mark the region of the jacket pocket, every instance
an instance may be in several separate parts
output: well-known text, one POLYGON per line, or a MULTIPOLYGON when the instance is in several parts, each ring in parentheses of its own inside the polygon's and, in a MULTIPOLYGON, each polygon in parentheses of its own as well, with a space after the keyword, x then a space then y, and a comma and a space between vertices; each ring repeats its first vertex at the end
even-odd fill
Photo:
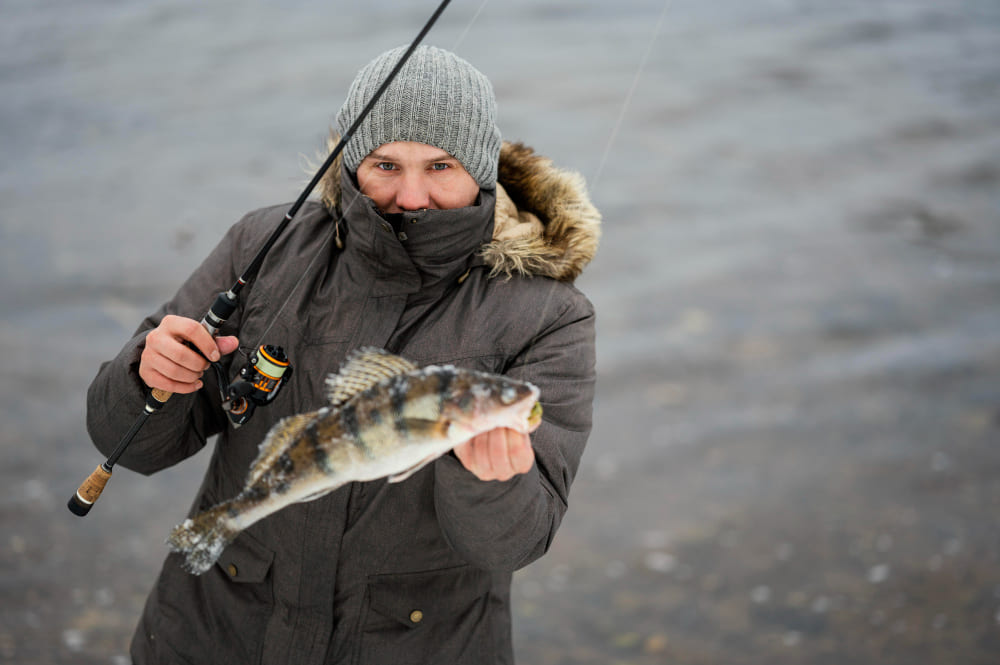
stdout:
POLYGON ((244 533, 223 551, 216 565, 201 575, 193 575, 181 570, 179 554, 172 554, 168 556, 156 588, 157 603, 150 623, 154 629, 146 637, 157 653, 161 653, 167 662, 259 663, 268 621, 272 613, 273 597, 270 569, 275 554, 244 533))
MULTIPOLYGON (((239 584, 258 584, 264 582, 270 569, 275 554, 244 532, 232 542, 221 554, 216 563, 232 582, 239 584)), ((267 602, 271 602, 270 591, 268 587, 267 602)))
POLYGON ((481 664, 493 662, 494 640, 490 610, 491 578, 489 574, 467 566, 415 573, 374 575, 369 577, 367 593, 368 605, 363 621, 358 663, 392 663, 396 665, 423 663, 481 664))

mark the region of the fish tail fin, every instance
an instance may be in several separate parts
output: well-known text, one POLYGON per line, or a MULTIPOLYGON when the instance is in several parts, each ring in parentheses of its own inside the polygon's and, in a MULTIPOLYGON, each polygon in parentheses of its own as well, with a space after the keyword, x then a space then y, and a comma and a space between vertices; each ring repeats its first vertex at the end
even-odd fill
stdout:
POLYGON ((186 520, 174 528, 167 540, 171 550, 186 556, 181 565, 188 572, 199 575, 210 569, 227 545, 233 541, 240 530, 234 526, 228 513, 230 507, 228 503, 224 503, 186 520))

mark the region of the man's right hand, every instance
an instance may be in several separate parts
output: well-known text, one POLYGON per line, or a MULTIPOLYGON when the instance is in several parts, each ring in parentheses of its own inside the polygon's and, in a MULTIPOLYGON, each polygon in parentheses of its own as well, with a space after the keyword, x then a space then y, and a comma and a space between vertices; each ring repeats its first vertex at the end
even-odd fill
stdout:
POLYGON ((237 337, 231 336, 214 338, 200 323, 192 319, 167 314, 158 326, 147 334, 144 349, 140 357, 139 374, 147 386, 174 393, 185 394, 197 391, 202 387, 201 375, 209 366, 206 360, 184 343, 189 341, 213 362, 237 349, 239 344, 237 337))

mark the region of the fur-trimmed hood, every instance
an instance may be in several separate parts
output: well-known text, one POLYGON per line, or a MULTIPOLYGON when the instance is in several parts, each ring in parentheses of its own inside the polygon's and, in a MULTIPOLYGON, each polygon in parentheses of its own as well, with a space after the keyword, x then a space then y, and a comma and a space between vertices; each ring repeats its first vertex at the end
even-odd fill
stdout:
MULTIPOLYGON (((583 178, 580 174, 555 167, 549 159, 534 153, 533 149, 522 144, 503 142, 499 160, 497 193, 492 241, 483 246, 480 253, 492 276, 517 274, 548 277, 567 282, 573 282, 596 253, 600 235, 600 214, 590 201, 583 178)), ((338 213, 341 196, 341 162, 339 157, 318 184, 321 202, 334 214, 338 213)), ((332 135, 327 143, 331 150, 339 137, 332 135)))

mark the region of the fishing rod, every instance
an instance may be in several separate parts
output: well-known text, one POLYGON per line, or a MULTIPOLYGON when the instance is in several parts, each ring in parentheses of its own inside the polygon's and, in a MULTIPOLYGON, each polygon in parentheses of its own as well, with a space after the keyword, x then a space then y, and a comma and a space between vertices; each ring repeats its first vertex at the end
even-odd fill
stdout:
MULTIPOLYGON (((327 158, 246 268, 229 290, 220 293, 200 323, 211 335, 217 336, 221 327, 238 307, 240 291, 257 275, 267 254, 287 227, 326 172, 340 154, 351 137, 443 12, 451 0, 443 0, 354 121, 342 136, 327 158)), ((224 406, 229 406, 231 422, 238 426, 247 420, 255 407, 269 403, 291 373, 291 367, 281 347, 261 346, 250 359, 250 364, 240 372, 241 379, 229 386, 220 365, 212 364, 219 376, 224 406)), ((108 458, 87 477, 67 503, 69 511, 79 516, 87 515, 103 491, 112 474, 113 467, 150 416, 161 408, 173 394, 168 391, 154 388, 147 394, 143 411, 136 419, 108 458)))

